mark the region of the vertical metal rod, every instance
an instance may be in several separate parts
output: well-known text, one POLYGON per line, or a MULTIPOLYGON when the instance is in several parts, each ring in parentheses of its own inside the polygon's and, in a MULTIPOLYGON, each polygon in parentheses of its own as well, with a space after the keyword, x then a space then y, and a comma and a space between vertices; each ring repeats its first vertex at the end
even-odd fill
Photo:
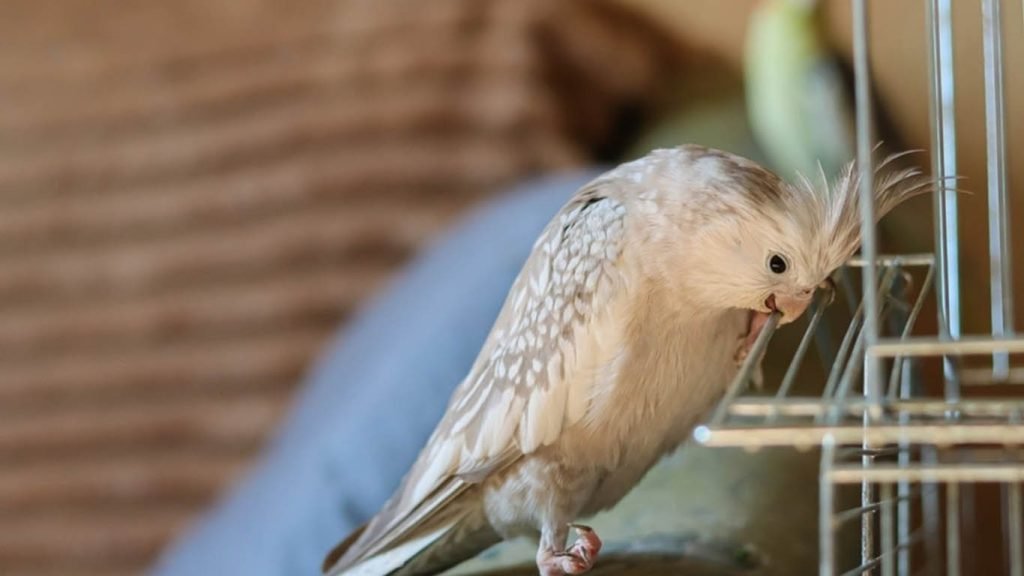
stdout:
MULTIPOLYGON (((861 565, 867 564, 873 560, 875 556, 874 546, 875 530, 875 512, 871 511, 864 513, 861 517, 861 565)), ((873 505, 875 501, 873 491, 873 486, 866 478, 861 485, 861 506, 865 507, 873 505)), ((865 468, 870 468, 873 462, 873 456, 865 455, 862 458, 862 466, 865 468)), ((869 418, 866 412, 863 417, 866 425, 869 418)), ((870 444, 865 439, 864 448, 870 448, 870 444)))
MULTIPOLYGON (((873 182, 870 88, 870 76, 868 56, 868 29, 866 0, 855 0, 853 4, 853 16, 857 159, 861 223, 861 252, 867 264, 862 269, 864 315, 864 330, 866 348, 870 349, 879 339, 879 321, 878 317, 879 299, 876 293, 877 281, 877 260, 876 230, 873 182)), ((868 354, 865 358, 865 394, 872 420, 881 414, 881 399, 880 359, 868 354)))
MULTIPOLYGON (((915 301, 900 337, 904 339, 908 338, 916 323, 917 318, 923 306, 926 297, 932 286, 934 278, 935 266, 933 264, 928 266, 927 272, 915 301)), ((909 398, 911 391, 907 390, 907 396, 901 396, 905 393, 901 384, 909 378, 913 371, 906 369, 913 363, 913 358, 907 359, 903 356, 898 356, 894 359, 894 363, 887 393, 891 399, 899 393, 901 398, 909 398), (903 380, 898 380, 902 376, 903 380)))
POLYGON ((961 572, 960 543, 960 513, 959 483, 951 482, 946 485, 946 555, 947 561, 946 574, 950 576, 959 576, 961 572))
MULTIPOLYGON (((899 576, 909 576, 911 569, 911 556, 912 546, 908 545, 911 536, 912 510, 910 496, 911 491, 910 484, 906 479, 901 479, 897 485, 897 493, 899 500, 897 506, 897 541, 901 546, 898 552, 897 563, 897 568, 899 576)), ((899 397, 903 399, 910 398, 912 393, 912 367, 909 361, 902 365, 902 378, 900 382, 899 397)), ((901 468, 908 468, 911 462, 910 444, 905 440, 901 440, 898 458, 898 463, 901 468)), ((910 416, 901 410, 899 417, 899 422, 904 425, 909 424, 910 416)))
MULTIPOLYGON (((938 565, 941 553, 940 536, 940 496, 938 483, 932 483, 922 486, 922 513, 925 532, 925 548, 926 574, 937 574, 936 566, 938 565)), ((937 448, 933 446, 922 446, 922 461, 927 465, 935 465, 938 461, 937 448)))
MULTIPOLYGON (((862 334, 867 350, 878 341, 878 323, 877 268, 876 225, 874 211, 871 120, 870 77, 868 47, 868 28, 866 0, 854 0, 852 5, 856 127, 857 161, 861 223, 861 252, 866 262, 862 270, 864 318, 862 334)), ((863 416, 865 427, 881 414, 881 382, 880 359, 865 354, 864 361, 864 395, 868 407, 863 416)), ((874 530, 872 514, 865 514, 861 519, 861 564, 866 564, 874 558, 874 530)), ((866 507, 872 504, 872 486, 865 478, 861 488, 861 506, 866 507)), ((871 466, 871 457, 866 455, 862 459, 862 465, 866 468, 871 466)), ((872 448, 865 435, 864 449, 872 448)))
POLYGON ((819 544, 819 576, 834 576, 836 569, 834 544, 836 537, 834 533, 836 526, 834 519, 834 494, 835 486, 831 479, 831 472, 833 460, 835 453, 835 443, 832 434, 826 434, 822 440, 821 459, 819 469, 819 524, 818 528, 819 544))
MULTIPOLYGON (((957 172, 953 44, 953 28, 951 12, 951 0, 925 0, 929 35, 929 63, 932 165, 935 178, 944 185, 934 195, 936 264, 938 273, 937 289, 939 330, 942 337, 958 338, 961 333, 959 247, 958 242, 958 199, 955 190, 946 190, 944 184, 951 181, 957 172)), ((954 366, 947 357, 944 364, 947 401, 959 399, 959 384, 954 366)))
MULTIPOLYGON (((1003 96, 1003 67, 1000 4, 1000 0, 982 0, 982 11, 985 95, 986 143, 988 194, 988 213, 992 334, 996 337, 1013 334, 1012 260, 1009 227, 1010 211, 1006 180, 1005 130, 1003 96)), ((1004 352, 993 355, 993 378, 1005 379, 1009 372, 1009 355, 1004 352)))
MULTIPOLYGON (((900 546, 897 555, 896 573, 902 576, 907 576, 911 573, 912 559, 911 555, 913 546, 909 544, 911 532, 911 514, 912 506, 910 486, 909 482, 902 480, 897 484, 897 495, 899 499, 897 503, 897 541, 900 546)), ((903 460, 903 452, 900 453, 900 466, 907 466, 909 462, 903 460)))
POLYGON ((894 529, 895 523, 894 519, 893 484, 885 483, 880 486, 881 515, 880 536, 880 553, 883 557, 882 566, 882 576, 895 576, 896 564, 896 544, 894 540, 894 529))
POLYGON ((1020 483, 1011 483, 1007 488, 1007 503, 1008 525, 1007 536, 1009 545, 1008 550, 1009 556, 1008 560, 1010 576, 1024 576, 1024 550, 1024 523, 1022 523, 1022 500, 1020 483))
POLYGON ((969 571, 974 569, 976 559, 974 555, 975 549, 976 512, 975 499, 976 484, 972 483, 965 483, 960 488, 961 503, 959 524, 961 547, 961 556, 963 565, 967 566, 969 571))

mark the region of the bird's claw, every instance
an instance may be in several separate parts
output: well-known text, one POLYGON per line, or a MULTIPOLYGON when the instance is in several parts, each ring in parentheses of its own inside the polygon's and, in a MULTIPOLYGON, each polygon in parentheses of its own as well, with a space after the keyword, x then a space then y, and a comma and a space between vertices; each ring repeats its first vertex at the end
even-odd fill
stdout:
POLYGON ((577 534, 581 536, 585 534, 593 534, 593 529, 588 526, 576 523, 569 523, 566 525, 576 530, 577 534))
POLYGON ((584 573, 590 569, 592 564, 588 559, 577 556, 571 553, 566 552, 557 554, 553 557, 557 564, 555 572, 545 573, 545 576, 553 576, 574 575, 584 573))
POLYGON ((584 572, 591 568, 602 546, 602 542, 590 526, 571 523, 568 525, 574 529, 578 537, 571 547, 565 553, 582 561, 581 572, 569 572, 573 574, 584 572))
POLYGON ((567 550, 557 553, 548 552, 541 555, 538 559, 538 566, 541 576, 561 576, 583 574, 592 568, 602 545, 601 540, 589 526, 571 523, 567 525, 574 529, 579 537, 567 550))

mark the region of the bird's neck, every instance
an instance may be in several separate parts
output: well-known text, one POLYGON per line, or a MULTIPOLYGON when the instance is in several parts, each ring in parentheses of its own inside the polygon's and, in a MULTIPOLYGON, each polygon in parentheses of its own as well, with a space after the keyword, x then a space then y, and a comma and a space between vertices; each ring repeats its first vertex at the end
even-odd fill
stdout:
POLYGON ((685 285, 670 286, 663 282, 651 280, 647 288, 639 291, 635 303, 636 318, 645 318, 644 324, 672 323, 676 324, 707 323, 713 324, 734 313, 736 309, 711 305, 697 298, 695 291, 687 289, 685 285))

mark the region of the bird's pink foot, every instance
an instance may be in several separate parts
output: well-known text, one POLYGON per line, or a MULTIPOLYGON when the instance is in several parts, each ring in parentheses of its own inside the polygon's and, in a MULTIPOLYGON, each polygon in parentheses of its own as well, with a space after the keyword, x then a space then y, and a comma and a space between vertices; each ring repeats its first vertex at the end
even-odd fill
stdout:
POLYGON ((549 550, 545 550, 539 553, 537 561, 539 571, 541 576, 561 576, 583 574, 592 568, 602 545, 601 540, 590 527, 576 524, 569 524, 576 530, 578 537, 571 547, 562 552, 556 552, 549 550))

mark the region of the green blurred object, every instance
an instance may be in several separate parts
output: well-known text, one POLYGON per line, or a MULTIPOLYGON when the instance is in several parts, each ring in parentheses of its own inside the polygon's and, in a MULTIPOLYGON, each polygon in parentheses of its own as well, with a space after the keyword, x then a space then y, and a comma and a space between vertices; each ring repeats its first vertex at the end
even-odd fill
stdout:
POLYGON ((832 177, 854 156, 854 118, 848 90, 838 61, 829 50, 822 36, 816 16, 816 2, 809 0, 762 0, 751 15, 746 46, 744 74, 748 113, 754 135, 773 169, 785 178, 792 180, 797 171, 813 179, 819 175, 818 162, 827 176, 832 177))
POLYGON ((680 90, 679 98, 684 104, 669 112, 645 134, 637 142, 630 151, 631 157, 638 157, 655 148, 669 148, 685 143, 694 143, 732 152, 759 162, 763 159, 746 119, 742 92, 738 84, 732 89, 725 87, 715 87, 708 93, 695 94, 680 90))
POLYGON ((685 143, 693 143, 724 150, 761 162, 765 161, 752 132, 747 118, 742 79, 720 63, 710 60, 696 70, 692 70, 670 91, 672 104, 637 140, 629 149, 625 160, 636 158, 656 148, 670 148, 685 143))
MULTIPOLYGON (((818 2, 811 0, 760 0, 750 19, 744 61, 744 83, 750 125, 755 138, 767 161, 766 165, 791 182, 798 170, 816 184, 820 182, 818 163, 827 178, 832 179, 843 166, 854 159, 856 142, 852 76, 849 69, 829 48, 818 18, 818 2)), ((887 230, 900 232, 890 235, 900 252, 929 251, 933 248, 930 219, 919 217, 920 213, 904 210, 889 215, 880 225, 883 239, 887 230)), ((871 93, 872 120, 870 141, 879 143, 876 159, 904 149, 900 136, 877 94, 871 93)), ((921 154, 900 159, 893 167, 925 163, 928 156, 921 154)), ((854 289, 847 276, 843 279, 847 289, 854 289)))
MULTIPOLYGON (((813 0, 762 0, 750 16, 744 64, 744 74, 747 108, 752 130, 772 170, 793 183, 800 173, 817 186, 835 177, 842 168, 855 157, 854 112, 848 88, 838 61, 825 42, 817 17, 817 2, 813 0)), ((817 348, 822 365, 832 365, 834 344, 827 330, 816 332, 817 348)), ((845 293, 854 294, 858 292, 847 271, 839 271, 839 281, 845 293)), ((830 313, 824 323, 839 326, 830 313)))

